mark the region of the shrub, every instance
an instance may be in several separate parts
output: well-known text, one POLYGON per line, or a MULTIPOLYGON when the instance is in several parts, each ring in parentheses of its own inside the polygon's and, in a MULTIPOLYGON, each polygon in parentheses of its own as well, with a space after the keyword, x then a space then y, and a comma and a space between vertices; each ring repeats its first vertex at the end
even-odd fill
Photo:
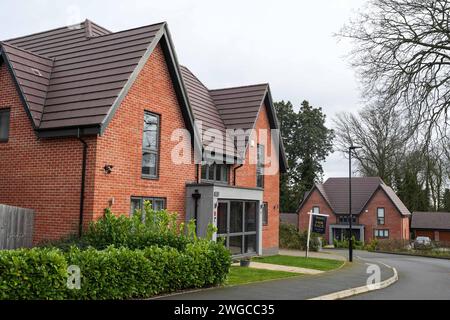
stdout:
MULTIPOLYGON (((334 239, 333 242, 335 248, 349 248, 349 240, 347 239, 341 241, 334 239)), ((355 236, 352 236, 352 248, 355 249, 360 250, 364 249, 364 245, 363 241, 356 240, 355 236)))
POLYGON ((56 249, 38 248, 32 249, 8 250, 0 251, 0 299, 63 299, 65 296, 65 292, 67 277, 67 262, 62 252, 56 249))
MULTIPOLYGON (((187 288, 196 288, 221 284, 225 281, 231 264, 231 255, 221 242, 213 242, 208 239, 198 239, 195 234, 195 223, 191 222, 186 226, 176 224, 176 216, 165 211, 154 212, 146 204, 145 221, 139 212, 131 218, 123 216, 118 217, 107 211, 102 219, 91 224, 89 230, 81 239, 69 238, 56 243, 47 243, 44 247, 11 251, 0 251, 0 299, 120 299, 143 298, 187 288), (81 273, 81 289, 68 290, 67 286, 68 272, 67 268, 71 265, 79 266, 81 273)), ((214 228, 209 226, 208 234, 212 235, 214 228)))
MULTIPOLYGON (((307 231, 299 232, 293 225, 287 224, 280 224, 280 232, 279 234, 280 248, 287 249, 306 250, 307 242, 307 231)), ((318 251, 320 244, 319 235, 312 233, 310 237, 310 251, 318 251)))
POLYGON ((110 247, 104 250, 97 250, 93 248, 82 250, 77 247, 72 247, 66 253, 56 249, 41 248, 4 251, 0 251, 0 299, 120 299, 145 298, 160 294, 188 288, 197 288, 216 285, 223 283, 229 271, 231 260, 231 254, 223 245, 205 240, 198 240, 197 242, 188 244, 185 251, 180 251, 174 248, 153 246, 142 250, 132 250, 124 247, 120 248, 110 247), (74 264, 81 269, 81 289, 70 290, 66 287, 68 275, 67 267, 74 264))

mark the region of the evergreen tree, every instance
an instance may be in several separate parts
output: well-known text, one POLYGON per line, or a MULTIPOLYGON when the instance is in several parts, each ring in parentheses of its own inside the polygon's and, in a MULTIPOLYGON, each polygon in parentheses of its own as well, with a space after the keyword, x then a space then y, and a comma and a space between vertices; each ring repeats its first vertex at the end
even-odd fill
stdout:
POLYGON ((322 180, 323 170, 322 163, 333 150, 332 143, 334 136, 334 132, 325 126, 326 117, 323 113, 321 108, 315 108, 310 105, 308 101, 303 101, 299 112, 295 112, 292 103, 282 101, 275 104, 279 120, 287 157, 289 167, 288 172, 281 177, 280 182, 280 204, 282 212, 295 212, 305 193, 311 189, 315 182, 319 182, 322 180))

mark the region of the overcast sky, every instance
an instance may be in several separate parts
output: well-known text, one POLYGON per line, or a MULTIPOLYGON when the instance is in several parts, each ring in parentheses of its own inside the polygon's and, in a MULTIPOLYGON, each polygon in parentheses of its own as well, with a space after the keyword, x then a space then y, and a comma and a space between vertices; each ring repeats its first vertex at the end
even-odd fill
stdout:
MULTIPOLYGON (((349 44, 339 42, 333 36, 366 0, 320 0, 273 1, 251 0, 202 1, 172 0, 159 1, 139 0, 129 1, 109 0, 52 0, 2 0, 0 39, 6 39, 79 22, 87 18, 112 31, 118 31, 164 21, 168 22, 180 63, 188 66, 210 89, 223 87, 266 82, 270 83, 274 100, 290 100, 297 108, 303 99, 309 100, 312 105, 322 107, 328 118, 328 125, 332 126, 331 120, 338 111, 357 111, 360 107, 358 86, 353 71, 344 58, 349 49, 349 44)), ((347 163, 341 154, 337 152, 328 158, 324 166, 326 177, 348 175, 347 163)))

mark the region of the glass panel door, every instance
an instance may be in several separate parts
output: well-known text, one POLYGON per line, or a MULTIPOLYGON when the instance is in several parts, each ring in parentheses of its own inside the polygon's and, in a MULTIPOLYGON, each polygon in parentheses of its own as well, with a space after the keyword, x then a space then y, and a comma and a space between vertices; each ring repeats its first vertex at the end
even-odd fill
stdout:
POLYGON ((219 201, 217 215, 217 219, 218 237, 225 238, 225 243, 227 247, 233 255, 239 255, 245 253, 257 253, 257 222, 258 202, 244 201, 219 201))
POLYGON ((218 235, 222 236, 227 234, 228 232, 228 202, 219 202, 218 207, 218 213, 217 221, 218 235))

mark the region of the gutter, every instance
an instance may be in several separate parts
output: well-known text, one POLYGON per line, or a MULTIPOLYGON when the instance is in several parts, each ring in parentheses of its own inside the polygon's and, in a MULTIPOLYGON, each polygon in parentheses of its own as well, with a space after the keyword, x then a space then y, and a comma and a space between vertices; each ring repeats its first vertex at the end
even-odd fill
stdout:
POLYGON ((88 145, 85 140, 81 138, 79 132, 78 135, 78 139, 83 145, 83 149, 82 170, 81 186, 80 199, 79 220, 79 237, 82 237, 83 227, 84 205, 85 191, 86 165, 87 163, 87 153, 88 145))

